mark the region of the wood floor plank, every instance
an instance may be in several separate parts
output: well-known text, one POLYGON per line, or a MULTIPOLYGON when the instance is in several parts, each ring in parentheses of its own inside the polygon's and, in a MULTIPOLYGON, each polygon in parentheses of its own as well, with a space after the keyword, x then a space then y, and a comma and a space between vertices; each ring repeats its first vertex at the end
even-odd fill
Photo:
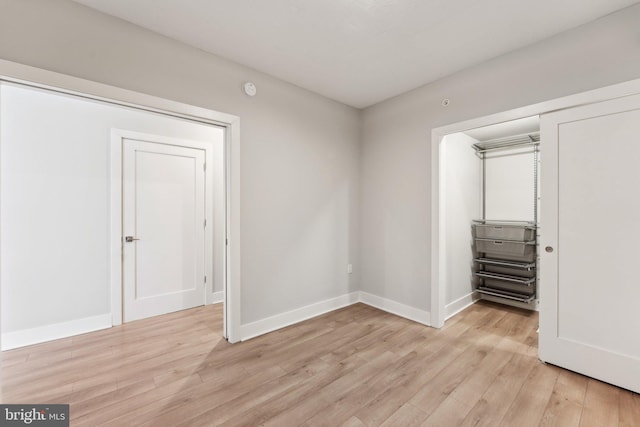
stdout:
POLYGON ((207 404, 215 404, 220 405, 240 394, 245 392, 246 388, 252 388, 270 379, 284 375, 283 371, 276 366, 257 375, 246 376, 243 380, 225 384, 217 384, 213 382, 201 382, 197 377, 188 377, 193 379, 191 383, 187 381, 175 382, 165 386, 155 388, 146 393, 138 394, 117 404, 110 405, 105 408, 101 409, 99 413, 92 413, 76 420, 81 425, 90 425, 121 426, 136 419, 136 425, 142 425, 149 419, 153 419, 158 413, 169 414, 179 410, 190 409, 188 404, 195 399, 207 398, 207 404))
POLYGON ((472 333, 468 335, 467 339, 469 340, 468 346, 471 348, 462 352, 459 356, 454 359, 411 399, 410 402, 420 409, 431 415, 435 410, 458 386, 469 375, 476 370, 476 369, 495 345, 500 341, 502 335, 507 333, 508 329, 503 329, 502 334, 488 334, 482 332, 483 328, 496 323, 507 315, 498 312, 493 320, 487 322, 487 324, 473 328, 472 333))
POLYGON ((508 363, 514 354, 502 348, 508 346, 509 340, 503 338, 501 342, 503 345, 498 344, 480 363, 442 402, 430 415, 426 421, 425 425, 459 425, 486 391, 506 364, 508 363))
POLYGON ((569 371, 563 370, 559 375, 555 385, 550 399, 542 419, 541 426, 549 427, 553 426, 560 427, 565 427, 579 426, 586 393, 587 383, 587 378, 583 376, 569 371))
POLYGON ((553 388, 560 372, 558 368, 538 362, 522 385, 509 409, 500 424, 500 426, 529 427, 538 426, 540 423, 551 396, 553 388))
MULTIPOLYGON (((281 425, 289 420, 295 419, 302 422, 311 415, 321 411, 323 406, 327 408, 327 402, 323 403, 320 399, 316 399, 317 393, 315 392, 306 398, 307 402, 296 402, 296 404, 290 405, 289 409, 266 421, 265 425, 271 425, 276 426, 281 425)), ((398 388, 402 387, 403 383, 415 379, 418 374, 424 369, 424 363, 428 361, 422 357, 418 364, 411 366, 407 365, 401 374, 393 381, 397 382, 389 385, 390 389, 398 388)), ((370 358, 365 358, 369 361, 373 360, 370 358)), ((441 337, 440 341, 444 341, 441 337)), ((391 412, 396 409, 395 407, 391 412)))
POLYGON ((137 321, 109 329, 2 353, 1 403, 49 402, 71 404, 71 426, 255 426, 410 426, 414 425, 461 426, 608 426, 635 427, 640 425, 640 399, 638 395, 540 362, 537 357, 537 313, 480 301, 447 321, 442 329, 433 329, 359 303, 235 345, 222 339, 222 305, 207 306, 137 321))
POLYGON ((392 386, 407 378, 407 374, 417 372, 422 361, 417 352, 412 352, 402 357, 398 357, 395 353, 385 352, 392 355, 389 363, 369 362, 375 367, 368 376, 349 388, 344 385, 337 385, 341 389, 340 394, 328 387, 320 391, 320 395, 329 403, 306 422, 305 426, 323 425, 324 421, 330 419, 332 423, 339 424, 346 421, 362 407, 392 386))
MULTIPOLYGON (((234 403, 238 410, 231 413, 217 414, 212 411, 200 415, 196 420, 191 420, 183 425, 188 426, 208 426, 208 420, 215 418, 216 424, 227 426, 262 425, 269 425, 271 420, 276 419, 291 408, 304 409, 294 414, 289 413, 285 417, 288 423, 292 423, 295 419, 299 425, 312 414, 325 404, 324 400, 318 398, 318 390, 364 366, 367 362, 356 355, 352 355, 339 363, 328 367, 317 372, 313 371, 306 381, 286 390, 280 389, 267 400, 261 400, 255 403, 255 391, 242 396, 234 403), (307 405, 306 401, 312 401, 312 405, 307 405)), ((388 360, 389 354, 382 354, 380 360, 388 360)), ((272 388, 272 384, 266 384, 267 388, 272 388)))
POLYGON ((620 390, 619 399, 619 427, 632 427, 640 424, 640 395, 627 390, 620 390))
POLYGON ((351 417, 351 418, 344 423, 343 423, 341 427, 367 427, 363 422, 356 417, 351 417))
POLYGON ((381 424, 381 427, 392 427, 401 426, 406 427, 421 426, 428 416, 428 414, 417 408, 410 403, 406 403, 390 416, 385 422, 381 424))
POLYGON ((538 360, 528 356, 516 353, 512 357, 509 362, 498 374, 496 378, 460 424, 461 426, 470 427, 494 427, 498 425, 503 418, 516 396, 516 392, 520 389, 534 367, 539 363, 538 360))
POLYGON ((587 385, 583 411, 580 422, 580 427, 605 427, 618 426, 619 422, 619 408, 620 410, 619 399, 621 389, 594 379, 589 379, 587 385))
POLYGON ((112 405, 117 405, 121 403, 132 399, 140 395, 155 389, 155 385, 152 379, 147 379, 137 383, 131 384, 126 387, 113 390, 83 401, 74 404, 73 411, 71 415, 71 419, 78 419, 84 416, 89 416, 97 411, 112 405))
MULTIPOLYGON (((247 422, 258 425, 275 416, 304 400, 317 397, 317 390, 337 380, 348 376, 363 369, 367 362, 356 355, 351 355, 336 364, 328 364, 320 357, 294 372, 288 373, 293 377, 304 377, 305 381, 293 381, 286 389, 270 384, 265 384, 265 389, 270 389, 269 394, 257 389, 243 395, 233 404, 239 409, 219 419, 223 426, 243 425, 247 422)), ((200 418, 198 425, 205 425, 206 416, 200 418)), ((382 354, 379 360, 388 360, 390 355, 382 354)))
MULTIPOLYGON (((425 344, 425 349, 418 347, 417 352, 423 354, 422 359, 423 363, 417 371, 411 372, 400 382, 394 384, 358 411, 355 415, 367 425, 380 425, 403 405, 431 384, 434 378, 454 360, 468 350, 472 345, 473 340, 478 336, 480 330, 475 322, 457 322, 454 326, 444 330, 433 338, 434 344, 425 344), (438 348, 435 352, 428 351, 430 346, 438 348)), ((502 317, 502 313, 491 311, 485 312, 474 318, 472 310, 470 318, 474 319, 481 325, 491 324, 502 317)))
MULTIPOLYGON (((176 410, 172 409, 167 417, 173 417, 185 412, 181 419, 188 419, 199 414, 204 411, 211 409, 211 405, 206 405, 211 402, 210 397, 205 396, 201 405, 197 399, 192 401, 176 410)), ((254 363, 259 360, 251 360, 251 357, 257 357, 262 360, 273 359, 267 365, 273 366, 278 358, 277 352, 272 352, 268 353, 268 357, 262 358, 263 352, 258 348, 258 353, 251 356, 249 360, 243 358, 238 366, 238 360, 232 359, 231 361, 236 368, 239 366, 249 366, 254 363)), ((220 376, 229 370, 218 364, 212 365, 220 370, 216 373, 210 371, 211 364, 206 362, 207 371, 199 371, 205 380, 211 379, 219 383, 220 376)), ((225 388, 226 397, 229 397, 229 390, 225 388)), ((249 342, 254 343, 260 341, 260 338, 249 342)), ((169 412, 168 409, 173 407, 164 407, 164 411, 169 412)), ((309 366, 302 367, 307 371, 310 369, 309 366)), ((242 343, 241 346, 243 346, 248 343, 242 343)), ((213 405, 214 410, 217 405, 213 405)), ((335 324, 340 324, 340 321, 335 324)), ((215 418, 220 420, 220 417, 215 418)), ((219 399, 217 402, 221 402, 219 399)))

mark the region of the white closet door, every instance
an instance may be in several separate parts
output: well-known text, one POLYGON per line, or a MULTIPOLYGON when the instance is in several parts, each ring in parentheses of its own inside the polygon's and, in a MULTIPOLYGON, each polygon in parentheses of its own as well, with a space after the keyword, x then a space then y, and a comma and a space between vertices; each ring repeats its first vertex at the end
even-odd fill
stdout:
POLYGON ((540 323, 539 352, 542 360, 636 392, 640 392, 640 245, 640 96, 636 95, 548 114, 541 117, 541 212, 540 323))

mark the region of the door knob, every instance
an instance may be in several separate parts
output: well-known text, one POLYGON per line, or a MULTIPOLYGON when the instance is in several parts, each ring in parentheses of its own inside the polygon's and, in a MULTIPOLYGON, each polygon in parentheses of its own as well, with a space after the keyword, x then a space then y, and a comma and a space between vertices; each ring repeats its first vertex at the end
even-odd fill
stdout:
POLYGON ((550 246, 546 246, 545 249, 545 251, 549 253, 553 252, 554 248, 550 246))
POLYGON ((126 236, 125 239, 126 242, 131 242, 136 241, 141 239, 137 238, 136 238, 132 236, 126 236))

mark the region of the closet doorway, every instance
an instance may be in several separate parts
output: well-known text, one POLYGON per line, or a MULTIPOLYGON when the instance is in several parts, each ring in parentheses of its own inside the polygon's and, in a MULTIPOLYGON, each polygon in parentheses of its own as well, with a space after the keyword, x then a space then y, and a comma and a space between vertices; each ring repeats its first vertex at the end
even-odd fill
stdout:
POLYGON ((538 180, 540 131, 538 115, 446 135, 441 139, 439 155, 440 173, 439 185, 440 229, 440 281, 444 311, 443 322, 478 300, 483 299, 531 310, 537 309, 538 302, 537 285, 537 223, 539 203, 538 180))

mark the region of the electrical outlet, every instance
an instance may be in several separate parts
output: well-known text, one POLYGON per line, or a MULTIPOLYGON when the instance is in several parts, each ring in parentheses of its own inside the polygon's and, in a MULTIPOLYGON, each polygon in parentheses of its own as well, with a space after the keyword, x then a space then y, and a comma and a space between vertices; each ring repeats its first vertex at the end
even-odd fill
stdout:
POLYGON ((348 274, 352 274, 353 270, 352 264, 348 264, 347 267, 347 272, 348 274))

